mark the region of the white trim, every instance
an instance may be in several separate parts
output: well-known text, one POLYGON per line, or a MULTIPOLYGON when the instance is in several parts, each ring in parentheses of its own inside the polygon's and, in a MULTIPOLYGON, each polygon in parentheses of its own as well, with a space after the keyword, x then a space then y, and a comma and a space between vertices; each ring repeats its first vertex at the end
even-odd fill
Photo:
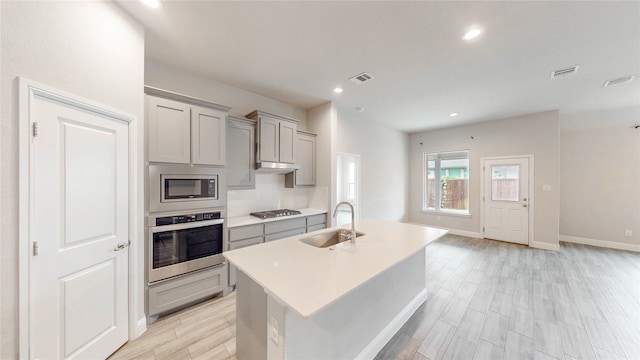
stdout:
POLYGON ((410 224, 427 227, 435 228, 439 229, 446 230, 451 234, 455 235, 468 237, 473 238, 482 239, 482 234, 479 232, 475 232, 463 230, 440 227, 425 224, 413 222, 408 222, 408 224, 410 224))
POLYGON ((630 244, 610 241, 593 239, 589 238, 576 237, 564 235, 559 235, 559 240, 561 241, 594 246, 614 249, 632 251, 636 252, 640 252, 640 244, 630 244))
POLYGON ((529 246, 532 247, 545 250, 559 251, 561 249, 560 248, 559 244, 555 244, 537 241, 530 241, 529 246))
POLYGON ((130 340, 133 340, 143 334, 147 329, 147 318, 145 314, 143 314, 143 315, 135 324, 135 329, 131 335, 130 333, 130 340))
POLYGON ((411 317, 415 312, 427 299, 427 289, 425 288, 414 297, 380 332, 355 358, 356 360, 373 359, 378 353, 393 337, 411 317))
MULTIPOLYGON (((19 147, 18 164, 18 184, 19 188, 18 217, 18 306, 19 358, 30 358, 30 329, 29 306, 31 302, 29 289, 30 287, 31 265, 29 225, 33 222, 32 215, 33 201, 31 183, 32 166, 30 116, 31 101, 33 97, 38 96, 124 122, 129 125, 129 131, 138 136, 135 127, 130 124, 138 119, 132 115, 64 91, 43 85, 23 77, 18 77, 18 143, 19 147)), ((129 186, 129 233, 134 235, 135 240, 140 224, 135 220, 139 210, 137 203, 138 196, 137 181, 138 156, 137 138, 130 135, 129 140, 129 151, 130 169, 137 169, 130 173, 129 186)), ((129 319, 128 330, 132 329, 132 318, 134 324, 138 321, 135 312, 136 307, 131 308, 132 302, 142 301, 136 297, 138 287, 142 285, 135 281, 135 276, 138 270, 129 267, 129 319)), ((138 253, 138 248, 133 240, 134 246, 129 248, 129 265, 138 253)))
MULTIPOLYGON (((481 229, 485 227, 484 200, 483 200, 485 188, 484 184, 485 180, 484 167, 485 169, 485 161, 490 160, 498 160, 516 158, 527 158, 529 163, 529 208, 528 217, 529 227, 528 244, 529 246, 538 247, 533 245, 535 243, 539 243, 534 240, 535 228, 534 216, 535 210, 535 185, 534 181, 535 177, 534 166, 534 157, 533 153, 528 155, 501 156, 489 157, 480 157, 481 164, 480 169, 481 174, 480 179, 480 186, 481 188, 479 202, 480 200, 480 225, 481 229)), ((480 231, 480 237, 484 239, 484 231, 480 231)))
POLYGON ((459 213, 451 211, 435 210, 425 209, 423 209, 419 211, 423 214, 440 216, 440 215, 457 217, 466 218, 471 218, 471 214, 470 212, 466 213, 459 213))

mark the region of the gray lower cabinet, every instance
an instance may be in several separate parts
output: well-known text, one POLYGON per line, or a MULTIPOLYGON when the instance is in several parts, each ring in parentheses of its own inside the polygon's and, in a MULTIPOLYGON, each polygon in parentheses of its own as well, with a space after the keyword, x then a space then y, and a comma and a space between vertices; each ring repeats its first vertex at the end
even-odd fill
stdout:
MULTIPOLYGON (((233 250, 245 247, 259 244, 264 242, 264 224, 258 224, 236 227, 228 229, 228 237, 229 241, 228 250, 233 250)), ((231 265, 229 267, 229 286, 235 286, 236 282, 236 270, 235 266, 231 265)))
POLYGON ((292 236, 303 234, 306 232, 306 218, 304 217, 289 219, 270 222, 265 223, 265 242, 270 241, 276 240, 292 236))
POLYGON ((149 285, 148 290, 148 315, 151 316, 160 314, 197 301, 220 292, 226 293, 227 289, 227 265, 220 265, 190 273, 176 278, 149 285))
POLYGON ((226 177, 228 189, 255 189, 255 145, 256 121, 254 120, 232 116, 227 116, 226 147, 226 177))

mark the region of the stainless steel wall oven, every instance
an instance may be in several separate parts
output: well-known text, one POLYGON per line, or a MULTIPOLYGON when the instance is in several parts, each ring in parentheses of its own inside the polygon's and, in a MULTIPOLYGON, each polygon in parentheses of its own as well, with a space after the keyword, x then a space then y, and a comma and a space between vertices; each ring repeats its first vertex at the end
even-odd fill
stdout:
POLYGON ((215 211, 173 215, 154 215, 149 217, 148 280, 151 283, 215 265, 224 264, 224 259, 222 255, 224 242, 225 226, 225 211, 215 211))

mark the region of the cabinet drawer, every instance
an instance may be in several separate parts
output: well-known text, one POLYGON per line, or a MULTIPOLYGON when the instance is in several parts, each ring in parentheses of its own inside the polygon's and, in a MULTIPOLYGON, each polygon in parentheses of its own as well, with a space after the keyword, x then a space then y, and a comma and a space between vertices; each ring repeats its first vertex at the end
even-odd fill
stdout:
POLYGON ((310 232, 324 229, 326 228, 326 224, 324 222, 323 224, 319 224, 307 227, 307 232, 310 232))
POLYGON ((221 265, 199 271, 157 284, 153 285, 149 285, 148 294, 148 315, 160 314, 179 307, 196 301, 225 290, 227 286, 226 282, 227 276, 227 265, 221 265))
POLYGON ((263 234, 263 224, 254 224, 256 225, 251 225, 233 228, 229 229, 229 241, 234 241, 262 236, 263 234))
MULTIPOLYGON (((263 236, 258 237, 236 241, 229 244, 229 250, 233 250, 250 246, 259 244, 263 242, 263 236)), ((237 271, 235 266, 229 263, 229 286, 236 286, 236 271, 237 271)))
POLYGON ((301 217, 299 218, 290 219, 286 220, 282 220, 265 223, 265 235, 291 230, 293 229, 306 228, 306 217, 301 217))
POLYGON ((265 235, 265 242, 276 240, 284 238, 303 234, 306 232, 306 228, 302 228, 296 229, 280 232, 267 235, 265 235))
POLYGON ((238 249, 249 246, 259 244, 263 242, 263 239, 262 234, 261 236, 247 239, 240 240, 229 243, 229 250, 233 250, 238 249))
POLYGON ((326 219, 326 214, 317 214, 319 215, 314 215, 306 217, 307 221, 307 227, 315 225, 324 224, 327 222, 326 219))

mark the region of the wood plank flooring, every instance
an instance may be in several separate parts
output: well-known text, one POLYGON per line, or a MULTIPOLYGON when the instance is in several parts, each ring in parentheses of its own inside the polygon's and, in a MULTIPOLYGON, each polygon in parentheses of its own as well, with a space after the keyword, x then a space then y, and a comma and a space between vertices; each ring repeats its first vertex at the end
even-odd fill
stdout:
MULTIPOLYGON (((427 279, 428 299, 377 356, 375 360, 394 359, 438 360, 443 359, 630 359, 640 359, 640 254, 561 242, 561 250, 557 252, 533 249, 525 246, 493 241, 448 235, 427 247, 427 279)), ((235 292, 224 298, 215 298, 163 318, 148 327, 148 331, 138 339, 124 346, 109 359, 235 359, 235 292)))

